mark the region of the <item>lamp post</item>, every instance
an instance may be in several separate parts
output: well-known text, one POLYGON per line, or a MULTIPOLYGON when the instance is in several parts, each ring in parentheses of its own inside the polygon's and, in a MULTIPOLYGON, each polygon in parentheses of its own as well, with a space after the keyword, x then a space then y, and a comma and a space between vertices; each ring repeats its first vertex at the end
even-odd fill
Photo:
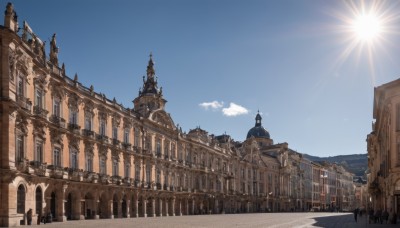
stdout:
POLYGON ((270 211, 269 204, 269 198, 272 194, 272 192, 269 192, 267 195, 267 207, 268 213, 270 211))

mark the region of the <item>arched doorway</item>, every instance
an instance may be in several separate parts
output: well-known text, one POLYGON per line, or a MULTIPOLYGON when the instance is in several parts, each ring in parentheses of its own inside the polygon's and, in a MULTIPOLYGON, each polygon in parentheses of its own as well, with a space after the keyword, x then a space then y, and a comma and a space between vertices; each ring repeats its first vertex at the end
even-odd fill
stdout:
POLYGON ((67 219, 67 220, 71 220, 72 218, 72 213, 73 205, 72 198, 73 198, 71 193, 69 193, 67 197, 67 202, 65 202, 65 211, 67 219))
POLYGON ((108 215, 108 211, 110 211, 106 209, 108 208, 107 205, 107 198, 104 193, 103 193, 99 199, 98 208, 97 207, 98 213, 100 218, 109 218, 107 217, 108 215))
POLYGON ((85 219, 91 219, 95 218, 96 212, 95 213, 96 209, 95 206, 96 202, 94 201, 94 197, 89 193, 88 192, 85 196, 85 201, 83 210, 85 211, 81 212, 84 214, 85 219))
POLYGON ((22 184, 18 186, 17 195, 17 213, 21 214, 25 214, 25 201, 26 193, 25 188, 22 184))
POLYGON ((43 211, 42 212, 43 200, 43 196, 41 187, 39 187, 41 186, 37 187, 35 194, 36 208, 35 207, 36 211, 36 214, 41 215, 42 215, 43 211))
POLYGON ((51 194, 50 205, 50 213, 51 213, 53 218, 55 219, 57 218, 56 215, 56 195, 53 191, 51 194))
POLYGON ((122 202, 122 216, 123 218, 127 218, 127 205, 126 196, 124 196, 122 202))
POLYGON ((118 199, 116 194, 114 194, 113 201, 113 212, 114 218, 118 218, 118 199))

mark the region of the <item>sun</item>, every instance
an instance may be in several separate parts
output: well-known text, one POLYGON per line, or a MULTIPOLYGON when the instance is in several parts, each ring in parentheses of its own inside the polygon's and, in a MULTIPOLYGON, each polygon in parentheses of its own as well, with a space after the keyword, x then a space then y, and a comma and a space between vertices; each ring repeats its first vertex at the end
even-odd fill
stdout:
POLYGON ((360 41, 365 41, 370 42, 377 38, 382 32, 382 23, 378 17, 374 13, 371 13, 367 14, 361 14, 357 16, 354 20, 352 24, 352 28, 355 33, 357 37, 360 41))

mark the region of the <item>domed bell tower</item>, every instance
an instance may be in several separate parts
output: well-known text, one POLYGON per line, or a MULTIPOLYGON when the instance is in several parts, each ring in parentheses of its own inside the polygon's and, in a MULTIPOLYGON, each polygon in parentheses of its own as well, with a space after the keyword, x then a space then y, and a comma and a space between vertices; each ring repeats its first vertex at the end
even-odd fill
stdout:
POLYGON ((147 77, 143 76, 143 86, 139 90, 138 97, 133 100, 134 106, 134 110, 143 116, 147 117, 152 111, 161 109, 164 110, 165 108, 166 101, 163 97, 162 91, 162 87, 158 88, 157 79, 155 75, 154 64, 152 57, 151 53, 147 68, 147 77))

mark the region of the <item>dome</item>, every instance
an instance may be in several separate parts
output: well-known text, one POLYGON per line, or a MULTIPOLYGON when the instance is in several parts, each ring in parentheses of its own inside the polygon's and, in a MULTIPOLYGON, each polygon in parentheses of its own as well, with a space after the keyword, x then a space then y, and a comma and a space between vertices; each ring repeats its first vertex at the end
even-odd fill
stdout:
POLYGON ((270 135, 269 133, 264 127, 260 126, 256 126, 254 127, 249 130, 247 135, 247 139, 253 136, 256 138, 266 138, 270 139, 270 135))
POLYGON ((268 131, 261 125, 261 121, 262 119, 260 114, 258 112, 255 119, 256 121, 255 127, 251 128, 248 132, 246 139, 247 139, 253 136, 256 138, 265 138, 270 139, 270 135, 268 131))

